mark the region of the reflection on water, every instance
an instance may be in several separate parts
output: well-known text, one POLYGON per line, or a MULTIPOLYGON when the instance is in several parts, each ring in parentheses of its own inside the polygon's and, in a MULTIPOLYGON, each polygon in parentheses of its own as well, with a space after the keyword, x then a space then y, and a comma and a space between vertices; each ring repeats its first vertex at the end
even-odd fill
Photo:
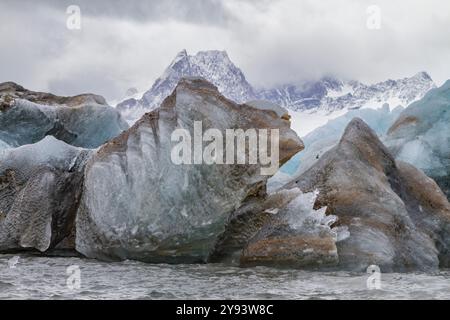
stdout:
POLYGON ((243 269, 218 264, 206 265, 154 265, 131 261, 116 263, 105 263, 93 260, 74 258, 50 258, 25 255, 0 255, 0 299, 450 299, 450 271, 444 271, 434 274, 413 273, 403 274, 381 274, 381 290, 368 290, 366 282, 369 275, 344 272, 316 272, 292 270, 282 270, 260 267, 243 269), (80 274, 79 290, 70 277, 77 275, 71 271, 78 269, 70 266, 79 266, 80 274))

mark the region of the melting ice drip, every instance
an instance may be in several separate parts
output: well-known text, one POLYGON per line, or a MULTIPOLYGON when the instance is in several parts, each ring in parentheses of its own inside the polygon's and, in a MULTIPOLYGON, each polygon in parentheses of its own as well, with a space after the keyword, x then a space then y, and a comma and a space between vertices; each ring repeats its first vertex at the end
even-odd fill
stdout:
POLYGON ((323 232, 330 234, 334 237, 336 242, 344 240, 350 236, 347 226, 331 227, 338 219, 338 217, 334 215, 326 215, 326 211, 327 207, 323 207, 317 210, 314 209, 314 205, 319 194, 318 190, 313 191, 315 192, 303 193, 298 196, 289 203, 286 208, 286 218, 291 228, 310 234, 323 234, 323 232))

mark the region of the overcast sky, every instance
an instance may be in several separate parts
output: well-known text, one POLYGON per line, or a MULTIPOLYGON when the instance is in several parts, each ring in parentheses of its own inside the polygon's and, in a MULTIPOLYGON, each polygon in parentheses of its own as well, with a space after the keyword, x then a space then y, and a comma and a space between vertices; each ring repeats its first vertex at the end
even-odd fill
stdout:
POLYGON ((14 81, 32 90, 50 91, 57 94, 69 95, 87 92, 102 94, 109 100, 120 99, 128 88, 148 89, 178 52, 185 47, 190 54, 209 49, 227 50, 230 57, 243 71, 254 86, 270 86, 283 83, 315 79, 324 75, 334 75, 342 78, 373 82, 410 76, 420 71, 427 71, 439 86, 450 77, 450 1, 446 0, 309 0, 225 0, 221 1, 183 0, 146 1, 108 0, 50 0, 33 1, 0 0, 0 81, 14 81), (67 7, 74 4, 81 8, 81 30, 70 30, 66 27, 67 7), (368 5, 377 5, 381 10, 380 29, 368 29, 368 5))

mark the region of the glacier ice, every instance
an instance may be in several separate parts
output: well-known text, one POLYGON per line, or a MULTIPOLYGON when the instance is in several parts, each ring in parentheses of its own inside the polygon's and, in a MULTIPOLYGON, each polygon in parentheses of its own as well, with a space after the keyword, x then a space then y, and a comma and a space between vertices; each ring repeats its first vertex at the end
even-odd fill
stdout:
POLYGON ((325 206, 317 209, 313 209, 320 191, 314 190, 313 192, 301 193, 285 207, 285 218, 290 227, 296 230, 309 234, 317 234, 317 236, 324 236, 324 234, 329 234, 336 242, 341 241, 350 236, 347 226, 334 227, 333 225, 338 221, 338 217, 334 215, 326 215, 327 207, 325 206))
POLYGON ((72 145, 87 148, 95 148, 117 135, 129 127, 121 118, 120 114, 111 107, 98 105, 86 105, 78 107, 48 106, 38 104, 25 100, 16 100, 16 104, 5 112, 0 112, 0 139, 14 147, 26 144, 38 142, 47 135, 52 135, 72 145))
POLYGON ((6 143, 4 141, 0 140, 0 150, 10 148, 10 146, 6 143))
POLYGON ((428 175, 436 180, 448 197, 450 197, 450 88, 450 79, 445 84, 438 88, 432 90, 422 99, 412 104, 402 112, 397 120, 390 129, 385 141, 397 159, 410 163, 421 169, 428 175))
POLYGON ((280 106, 269 101, 263 100, 254 100, 246 102, 246 104, 262 110, 271 110, 275 112, 279 117, 284 117, 288 120, 290 118, 289 113, 286 108, 280 107, 280 106))
POLYGON ((44 252, 58 245, 72 234, 76 212, 81 192, 84 165, 90 154, 88 150, 73 147, 48 135, 38 143, 0 150, 0 251, 34 248, 44 252))
MULTIPOLYGON (((332 225, 337 222, 337 217, 333 215, 326 215, 326 207, 314 209, 318 193, 317 191, 303 193, 297 188, 293 188, 288 191, 297 193, 288 203, 280 207, 275 217, 271 216, 255 235, 250 239, 243 249, 240 260, 242 265, 247 266, 263 265, 270 266, 284 266, 302 268, 311 268, 335 266, 338 262, 338 254, 336 242, 349 236, 347 226, 336 228, 332 225)), ((284 189, 280 194, 285 193, 284 189)))
POLYGON ((119 112, 106 104, 102 97, 89 94, 71 97, 60 97, 47 93, 36 92, 30 91, 14 83, 1 83, 0 87, 0 103, 3 103, 0 109, 0 141, 0 148, 4 148, 5 144, 14 147, 38 142, 46 136, 51 135, 60 140, 78 147, 95 148, 127 129, 128 125, 122 118, 119 112), (9 101, 7 105, 1 101, 5 100, 9 101))

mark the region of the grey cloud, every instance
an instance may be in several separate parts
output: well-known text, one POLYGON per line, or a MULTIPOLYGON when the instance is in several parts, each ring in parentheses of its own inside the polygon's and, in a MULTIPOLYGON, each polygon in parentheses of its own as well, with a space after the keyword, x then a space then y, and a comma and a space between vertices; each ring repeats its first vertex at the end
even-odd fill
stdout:
POLYGON ((190 53, 211 49, 227 50, 231 58, 244 72, 252 83, 258 86, 269 86, 287 82, 301 81, 329 75, 369 82, 414 75, 418 71, 427 70, 439 84, 450 77, 448 29, 450 31, 450 2, 446 0, 405 0, 399 1, 373 0, 280 0, 276 1, 242 0, 205 1, 197 0, 132 1, 106 0, 90 1, 84 0, 24 1, 0 0, 0 39, 2 46, 0 53, 0 81, 15 81, 33 90, 51 90, 58 94, 76 94, 82 92, 92 92, 104 95, 108 99, 119 99, 130 86, 143 90, 148 89, 180 49, 186 48, 190 53), (66 28, 66 6, 77 3, 82 9, 82 30, 72 32, 66 28), (366 28, 366 7, 374 2, 382 9, 382 29, 374 31, 366 28))
POLYGON ((70 5, 78 5, 81 9, 83 14, 92 17, 106 17, 114 19, 129 19, 141 22, 155 22, 173 19, 193 23, 223 25, 233 17, 228 13, 220 0, 143 0, 139 1, 119 0, 53 0, 41 1, 25 0, 19 1, 15 0, 2 0, 7 2, 8 6, 15 6, 19 8, 28 8, 28 10, 38 7, 47 7, 56 10, 63 11, 70 5))

